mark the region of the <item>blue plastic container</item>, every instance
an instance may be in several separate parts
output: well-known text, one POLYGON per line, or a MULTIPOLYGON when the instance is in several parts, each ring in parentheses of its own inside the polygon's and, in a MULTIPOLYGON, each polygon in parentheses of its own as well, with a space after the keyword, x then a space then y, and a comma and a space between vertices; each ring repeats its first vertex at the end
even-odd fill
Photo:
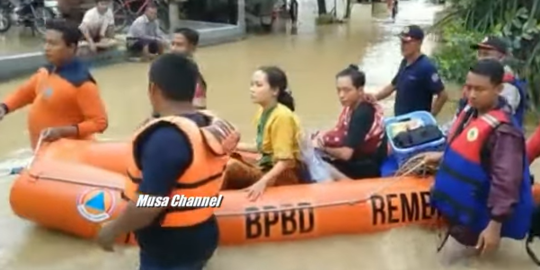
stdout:
POLYGON ((431 113, 424 111, 416 111, 408 114, 403 115, 395 117, 390 117, 385 119, 385 128, 393 154, 396 160, 398 165, 400 166, 410 158, 418 154, 423 152, 434 151, 444 151, 446 144, 446 138, 444 137, 438 140, 407 148, 400 148, 395 145, 392 138, 391 125, 395 123, 404 122, 415 119, 418 119, 423 122, 423 125, 434 125, 438 126, 436 120, 431 113))

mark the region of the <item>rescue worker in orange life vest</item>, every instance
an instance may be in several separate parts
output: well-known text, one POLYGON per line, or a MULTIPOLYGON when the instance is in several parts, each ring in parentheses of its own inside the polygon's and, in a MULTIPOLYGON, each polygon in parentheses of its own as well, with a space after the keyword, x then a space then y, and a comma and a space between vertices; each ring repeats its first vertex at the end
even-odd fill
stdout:
POLYGON ((140 270, 176 269, 201 270, 217 248, 219 233, 213 208, 183 208, 170 206, 163 208, 137 208, 135 202, 143 195, 171 197, 175 195, 209 197, 218 195, 222 185, 222 174, 230 152, 235 149, 240 137, 229 123, 194 109, 192 102, 198 77, 198 71, 194 63, 186 57, 176 54, 164 54, 152 63, 149 74, 149 95, 153 110, 161 116, 150 121, 140 128, 133 138, 133 159, 128 171, 131 180, 127 185, 123 196, 128 202, 124 211, 114 220, 104 226, 98 236, 98 242, 106 251, 112 251, 115 239, 130 232, 134 232, 140 248, 140 270))
POLYGON ((431 203, 449 223, 449 237, 443 247, 448 249, 475 247, 479 253, 494 251, 499 244, 501 237, 516 239, 524 239, 529 229, 533 205, 530 176, 525 150, 525 138, 511 115, 511 110, 503 97, 498 96, 503 87, 504 68, 501 63, 493 59, 485 59, 477 62, 468 73, 465 86, 469 94, 468 106, 462 111, 450 129, 447 148, 444 153, 429 153, 425 160, 431 163, 440 162, 431 196, 431 203))

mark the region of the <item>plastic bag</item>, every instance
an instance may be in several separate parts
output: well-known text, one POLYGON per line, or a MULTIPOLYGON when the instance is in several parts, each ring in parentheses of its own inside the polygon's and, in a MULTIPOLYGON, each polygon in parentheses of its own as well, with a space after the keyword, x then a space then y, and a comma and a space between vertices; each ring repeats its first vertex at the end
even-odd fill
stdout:
POLYGON ((331 171, 326 162, 323 160, 321 155, 317 152, 312 143, 311 138, 308 134, 304 134, 299 137, 299 143, 302 159, 306 166, 311 177, 311 180, 318 183, 331 181, 331 171))
POLYGON ((439 127, 445 136, 448 136, 448 132, 449 133, 452 126, 456 120, 457 117, 454 117, 453 119, 448 122, 443 124, 439 127))

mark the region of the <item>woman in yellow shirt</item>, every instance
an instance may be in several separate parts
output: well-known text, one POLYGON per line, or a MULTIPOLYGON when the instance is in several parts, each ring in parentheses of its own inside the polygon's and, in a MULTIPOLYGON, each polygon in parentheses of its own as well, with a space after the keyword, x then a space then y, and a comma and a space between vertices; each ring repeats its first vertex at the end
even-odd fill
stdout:
POLYGON ((285 73, 278 67, 271 66, 260 68, 253 73, 250 90, 253 102, 261 106, 255 118, 257 132, 255 145, 240 144, 237 150, 261 154, 258 160, 249 161, 237 154, 233 155, 228 165, 225 180, 224 189, 237 189, 248 188, 250 199, 256 199, 261 195, 267 186, 287 185, 300 183, 301 176, 303 172, 301 164, 298 140, 301 129, 298 119, 294 112, 294 100, 288 88, 288 81, 285 73))

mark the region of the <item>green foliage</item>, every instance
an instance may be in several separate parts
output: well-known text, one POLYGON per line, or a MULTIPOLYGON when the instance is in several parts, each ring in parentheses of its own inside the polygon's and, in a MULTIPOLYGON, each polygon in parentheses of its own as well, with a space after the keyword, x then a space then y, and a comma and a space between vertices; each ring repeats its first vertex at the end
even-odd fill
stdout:
POLYGON ((474 60, 474 53, 468 48, 470 44, 481 41, 484 36, 491 34, 503 37, 509 42, 513 57, 508 58, 508 62, 519 75, 527 80, 531 95, 536 104, 539 104, 540 94, 540 0, 451 0, 451 6, 446 12, 446 15, 432 28, 442 33, 443 44, 434 57, 441 69, 441 73, 447 79, 462 83, 464 74, 468 67, 474 60))
POLYGON ((438 66, 442 77, 449 81, 461 84, 465 81, 466 72, 476 59, 476 52, 470 48, 470 45, 477 43, 484 38, 485 34, 478 32, 466 31, 461 21, 456 21, 452 23, 446 24, 442 32, 442 39, 443 43, 433 55, 433 59, 438 66))

